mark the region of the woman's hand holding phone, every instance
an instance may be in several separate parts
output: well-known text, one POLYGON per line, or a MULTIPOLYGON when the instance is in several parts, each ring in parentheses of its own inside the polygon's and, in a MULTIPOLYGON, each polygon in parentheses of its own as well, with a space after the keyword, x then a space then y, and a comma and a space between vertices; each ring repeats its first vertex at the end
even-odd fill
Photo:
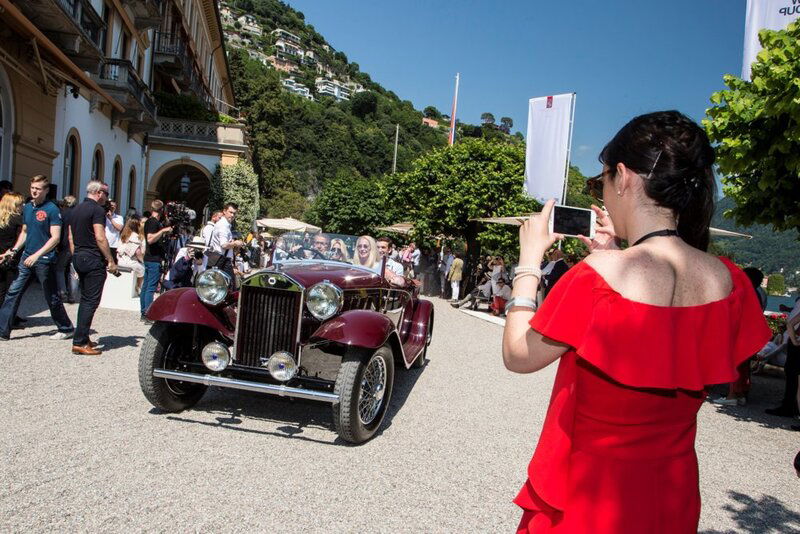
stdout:
POLYGON ((618 250, 617 239, 612 220, 606 211, 593 204, 590 208, 596 213, 596 220, 595 235, 593 239, 581 235, 576 236, 592 251, 599 250, 618 250))
POLYGON ((563 239, 563 235, 555 233, 551 233, 549 229, 549 221, 551 213, 556 200, 550 199, 545 204, 540 214, 533 214, 522 223, 520 229, 520 247, 519 264, 525 266, 534 266, 538 267, 542 260, 543 254, 557 241, 563 239))

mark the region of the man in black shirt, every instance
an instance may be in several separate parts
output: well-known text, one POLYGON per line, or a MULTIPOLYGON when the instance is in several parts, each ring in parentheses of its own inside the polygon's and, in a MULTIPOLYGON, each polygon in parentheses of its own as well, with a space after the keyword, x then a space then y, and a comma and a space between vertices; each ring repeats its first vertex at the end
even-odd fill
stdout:
POLYGON ((156 200, 151 203, 151 214, 145 223, 144 228, 146 243, 146 250, 144 257, 145 274, 140 293, 140 308, 142 320, 147 321, 145 314, 153 300, 161 273, 161 265, 165 252, 162 241, 164 236, 172 231, 172 227, 163 227, 160 220, 163 216, 163 201, 156 200))
POLYGON ((103 207, 108 198, 108 185, 92 179, 87 186, 87 198, 70 213, 70 246, 73 256, 73 265, 78 275, 81 296, 72 350, 73 354, 100 355, 101 352, 89 338, 89 332, 95 312, 99 304, 107 275, 106 271, 117 274, 117 267, 111 254, 105 232, 105 211, 103 207))

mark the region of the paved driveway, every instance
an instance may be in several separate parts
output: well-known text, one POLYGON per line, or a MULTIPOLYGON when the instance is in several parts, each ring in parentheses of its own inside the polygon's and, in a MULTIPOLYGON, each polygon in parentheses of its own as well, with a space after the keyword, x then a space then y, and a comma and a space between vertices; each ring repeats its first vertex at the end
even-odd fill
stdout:
MULTIPOLYGON (((0 531, 148 531, 391 532, 510 532, 515 528, 520 512, 511 502, 522 482, 548 402, 555 366, 533 376, 512 375, 502 367, 500 351, 501 327, 458 312, 436 299, 437 324, 428 364, 424 369, 400 372, 383 433, 359 448, 341 443, 332 432, 328 406, 213 388, 195 409, 174 415, 155 413, 139 391, 136 368, 139 347, 146 329, 133 313, 100 309, 95 326, 108 349, 101 358, 72 356, 69 342, 47 339, 53 329, 38 292, 32 292, 29 300, 30 328, 14 332, 12 342, 0 343, 0 410, 3 430, 0 434, 0 531)), ((708 404, 701 410, 698 442, 704 507, 701 528, 704 532, 800 532, 800 483, 790 465, 800 445, 800 435, 784 429, 790 421, 762 415, 763 408, 777 400, 780 379, 758 377, 750 407, 722 410, 708 404)), ((77 307, 67 306, 74 319, 77 307)))

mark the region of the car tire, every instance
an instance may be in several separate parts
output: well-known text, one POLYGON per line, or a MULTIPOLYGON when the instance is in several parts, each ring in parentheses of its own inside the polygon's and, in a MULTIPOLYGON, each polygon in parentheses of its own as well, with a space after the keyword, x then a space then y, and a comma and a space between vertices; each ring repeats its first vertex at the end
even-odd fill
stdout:
POLYGON ((174 350, 179 349, 178 340, 185 340, 188 336, 180 334, 179 327, 156 322, 151 327, 144 341, 140 354, 138 371, 140 387, 145 397, 154 407, 165 412, 176 413, 192 407, 201 399, 207 389, 206 385, 164 379, 152 376, 154 369, 161 368, 174 369, 175 365, 170 363, 174 350))
POLYGON ((364 443, 373 437, 382 423, 391 399, 394 377, 394 360, 391 346, 384 345, 367 356, 360 350, 349 349, 343 356, 334 389, 339 398, 338 402, 332 403, 332 413, 335 430, 343 440, 356 444, 364 443))
POLYGON ((425 345, 419 356, 415 359, 411 366, 413 368, 421 368, 425 366, 427 361, 427 351, 430 344, 432 340, 434 318, 433 313, 431 313, 428 320, 426 331, 426 340, 425 345))

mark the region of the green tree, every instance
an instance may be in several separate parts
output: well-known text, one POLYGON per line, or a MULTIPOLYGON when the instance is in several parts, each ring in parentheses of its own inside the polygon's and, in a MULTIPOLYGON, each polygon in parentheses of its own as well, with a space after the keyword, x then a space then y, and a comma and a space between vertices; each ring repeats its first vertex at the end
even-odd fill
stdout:
POLYGON ((516 227, 496 224, 482 226, 470 219, 481 217, 521 215, 537 211, 539 203, 523 194, 523 183, 525 152, 522 146, 491 142, 481 139, 466 138, 453 146, 433 150, 417 159, 410 171, 384 177, 381 183, 384 197, 391 222, 412 221, 415 226, 416 237, 420 239, 441 234, 466 241, 471 254, 477 254, 482 247, 512 255, 517 255, 518 231, 516 227))
POLYGON ((777 230, 800 229, 800 112, 800 24, 796 22, 781 31, 763 30, 758 34, 763 48, 751 70, 752 81, 744 81, 732 75, 725 75, 724 80, 728 88, 714 93, 711 98, 713 105, 707 112, 708 117, 703 123, 712 141, 717 142, 717 159, 726 195, 732 198, 736 204, 728 213, 741 225, 748 226, 754 223, 770 224, 777 230))
POLYGON ((235 202, 239 208, 235 223, 236 230, 243 233, 249 231, 258 212, 258 178, 252 166, 245 159, 240 159, 235 165, 218 166, 212 181, 209 199, 209 207, 213 210, 221 209, 227 202, 235 202))
POLYGON ((493 114, 489 112, 483 112, 480 117, 483 124, 492 124, 492 126, 495 122, 495 118, 493 114))
POLYGON ((328 180, 307 213, 308 221, 321 227, 327 232, 357 235, 369 234, 373 232, 375 227, 385 223, 385 217, 382 209, 383 205, 379 188, 374 181, 361 177, 355 170, 342 168, 338 171, 333 179, 328 180))
POLYGON ((513 126, 513 119, 509 117, 502 117, 500 120, 501 124, 500 129, 505 133, 510 135, 510 131, 513 126))
POLYGON ((292 217, 298 219, 302 219, 309 207, 309 203, 307 199, 297 192, 292 190, 280 189, 270 198, 262 198, 260 205, 262 213, 266 216, 272 218, 277 218, 292 217))
POLYGON ((781 295, 785 294, 786 290, 784 274, 776 273, 774 274, 770 274, 768 278, 766 290, 769 295, 781 295))
POLYGON ((350 101, 351 110, 354 115, 362 119, 366 117, 369 114, 375 113, 377 110, 377 96, 372 91, 366 91, 355 94, 350 101))
POLYGON ((424 108, 423 113, 424 117, 430 119, 441 120, 442 116, 441 112, 434 106, 428 106, 424 108))

